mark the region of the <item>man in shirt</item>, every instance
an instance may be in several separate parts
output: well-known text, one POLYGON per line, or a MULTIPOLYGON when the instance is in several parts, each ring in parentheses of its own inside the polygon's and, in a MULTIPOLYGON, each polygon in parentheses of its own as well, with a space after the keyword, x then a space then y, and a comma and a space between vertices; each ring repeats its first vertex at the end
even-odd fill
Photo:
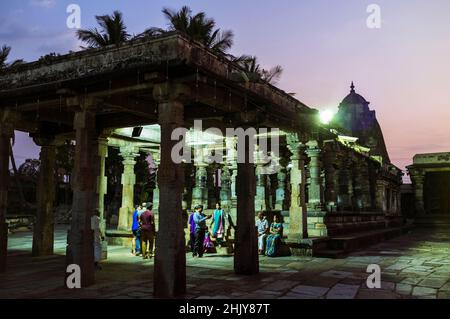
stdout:
POLYGON ((213 215, 206 216, 203 212, 203 206, 198 204, 195 208, 195 212, 193 216, 193 220, 195 224, 195 242, 194 246, 193 257, 197 256, 201 258, 203 255, 204 249, 203 242, 204 244, 205 233, 207 229, 206 222, 206 220, 211 218, 212 216, 213 215))
POLYGON ((143 259, 148 259, 153 257, 153 249, 155 233, 155 226, 154 215, 152 211, 151 211, 153 203, 146 203, 146 210, 140 215, 141 227, 141 243, 142 249, 143 259))
POLYGON ((138 257, 141 253, 141 249, 140 240, 141 234, 139 220, 142 208, 140 205, 136 205, 135 210, 133 214, 133 218, 132 231, 133 235, 132 246, 132 254, 134 254, 138 257))
POLYGON ((266 239, 269 227, 269 224, 267 220, 265 215, 261 212, 259 212, 258 215, 258 219, 256 222, 256 226, 258 234, 258 250, 259 254, 264 254, 265 248, 265 239, 266 239))

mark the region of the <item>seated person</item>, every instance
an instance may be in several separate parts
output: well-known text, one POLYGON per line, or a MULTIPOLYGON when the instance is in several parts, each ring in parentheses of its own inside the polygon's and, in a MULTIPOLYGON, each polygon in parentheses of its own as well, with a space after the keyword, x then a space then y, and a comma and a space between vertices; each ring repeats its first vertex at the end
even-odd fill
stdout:
POLYGON ((267 238, 266 245, 266 255, 270 257, 274 257, 277 256, 278 251, 281 244, 281 240, 283 235, 283 225, 282 225, 280 217, 278 215, 274 215, 273 223, 271 224, 270 228, 270 232, 267 238))

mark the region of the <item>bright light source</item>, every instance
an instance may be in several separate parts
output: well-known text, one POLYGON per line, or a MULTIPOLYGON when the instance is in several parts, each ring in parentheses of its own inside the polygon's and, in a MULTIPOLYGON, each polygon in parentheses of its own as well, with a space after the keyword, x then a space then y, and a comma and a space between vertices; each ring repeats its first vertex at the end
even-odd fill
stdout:
POLYGON ((322 110, 324 111, 320 111, 319 114, 320 122, 323 124, 329 124, 331 121, 334 115, 334 112, 330 110, 322 110))

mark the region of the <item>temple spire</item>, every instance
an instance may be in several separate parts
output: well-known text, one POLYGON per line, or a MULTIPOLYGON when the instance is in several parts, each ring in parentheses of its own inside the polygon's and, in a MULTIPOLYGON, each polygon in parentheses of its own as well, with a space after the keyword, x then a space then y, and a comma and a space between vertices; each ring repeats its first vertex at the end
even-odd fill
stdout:
POLYGON ((355 92, 354 88, 355 88, 353 80, 351 83, 350 89, 351 87, 351 91, 349 92, 354 93, 355 92))

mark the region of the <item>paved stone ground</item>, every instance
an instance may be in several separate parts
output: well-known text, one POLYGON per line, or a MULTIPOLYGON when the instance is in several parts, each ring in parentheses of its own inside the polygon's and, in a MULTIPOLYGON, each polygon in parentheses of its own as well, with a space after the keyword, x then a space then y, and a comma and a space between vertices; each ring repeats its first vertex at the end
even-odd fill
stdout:
MULTIPOLYGON (((260 257, 260 274, 255 276, 238 276, 233 273, 233 258, 229 256, 208 255, 202 259, 193 259, 187 254, 187 298, 252 298, 256 299, 289 298, 437 298, 450 299, 450 229, 435 230, 431 229, 415 229, 408 234, 385 242, 354 254, 344 259, 335 259, 304 257, 284 257, 276 258, 260 257), (366 282, 368 264, 378 264, 382 270, 382 289, 367 289, 366 282)), ((10 236, 8 272, 0 276, 0 298, 152 298, 152 289, 153 261, 145 261, 138 257, 131 256, 129 249, 115 246, 109 248, 109 260, 103 263, 103 270, 97 272, 97 283, 91 287, 79 290, 70 290, 63 288, 65 264, 64 256, 66 231, 58 228, 55 237, 56 255, 43 258, 30 258, 32 233, 17 233, 10 236)))

